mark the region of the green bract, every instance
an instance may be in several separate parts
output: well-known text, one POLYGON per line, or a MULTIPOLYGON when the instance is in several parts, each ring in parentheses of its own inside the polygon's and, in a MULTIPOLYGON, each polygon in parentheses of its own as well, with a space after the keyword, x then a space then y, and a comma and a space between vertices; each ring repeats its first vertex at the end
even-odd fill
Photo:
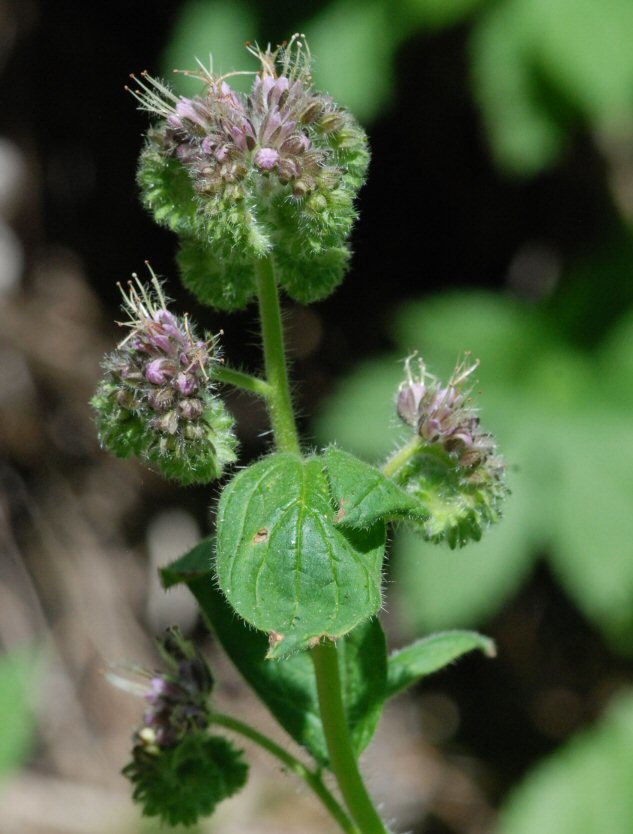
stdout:
POLYGON ((336 514, 322 460, 316 457, 305 459, 290 453, 280 453, 265 458, 237 475, 224 491, 219 504, 216 567, 220 587, 231 605, 248 623, 270 634, 270 657, 283 657, 325 637, 340 637, 379 610, 381 603, 381 570, 385 541, 385 528, 381 520, 362 531, 336 527, 336 514))
POLYGON ((201 817, 210 815, 220 801, 233 795, 243 787, 247 780, 248 766, 242 759, 242 753, 224 738, 200 732, 185 736, 177 746, 154 753, 145 751, 142 747, 135 748, 133 760, 124 768, 123 773, 134 784, 133 799, 141 804, 144 816, 158 816, 163 824, 191 826, 201 817))
POLYGON ((261 64, 248 97, 236 93, 223 78, 203 69, 189 74, 204 83, 203 90, 192 98, 176 95, 160 82, 144 73, 135 94, 142 107, 160 118, 148 132, 137 175, 143 201, 159 223, 183 238, 179 261, 185 285, 203 302, 222 309, 242 309, 255 294, 252 263, 271 254, 277 263, 279 282, 290 296, 304 303, 328 296, 343 278, 350 258, 347 241, 356 216, 354 199, 364 180, 369 158, 366 134, 350 114, 312 86, 309 49, 300 36, 294 36, 287 46, 265 51, 249 48, 261 64))

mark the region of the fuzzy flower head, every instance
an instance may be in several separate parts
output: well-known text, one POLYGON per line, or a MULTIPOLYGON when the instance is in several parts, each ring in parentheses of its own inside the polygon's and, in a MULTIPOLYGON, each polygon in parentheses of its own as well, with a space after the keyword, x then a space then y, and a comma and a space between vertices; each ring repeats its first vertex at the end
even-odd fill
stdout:
POLYGON ((273 50, 248 45, 248 51, 259 61, 260 71, 219 75, 199 63, 199 69, 184 74, 203 83, 201 93, 190 97, 176 95, 167 85, 145 72, 133 78, 137 87, 132 91, 142 108, 157 117, 141 160, 139 178, 144 200, 160 222, 187 238, 181 263, 186 281, 202 299, 218 306, 241 306, 254 289, 235 262, 249 263, 276 249, 283 284, 285 259, 311 255, 316 262, 312 276, 296 286, 296 273, 286 278, 286 289, 301 300, 327 294, 347 261, 346 240, 355 216, 353 200, 363 181, 368 159, 365 135, 351 115, 313 87, 310 52, 303 35, 294 35, 288 43, 273 50), (254 75, 250 94, 244 97, 229 85, 232 75, 254 75), (198 286, 197 271, 194 258, 207 262, 206 284, 198 286), (224 278, 219 283, 208 277, 210 263, 224 278))
POLYGON ((469 381, 479 364, 478 360, 471 363, 468 354, 456 367, 447 385, 429 373, 423 361, 416 356, 409 357, 405 363, 406 378, 398 391, 397 410, 401 419, 415 430, 421 441, 418 452, 400 474, 410 492, 417 493, 432 509, 425 527, 428 537, 434 539, 446 538, 452 546, 464 544, 469 538, 480 539, 483 525, 498 520, 500 506, 508 491, 505 481, 505 462, 498 453, 493 435, 482 430, 469 381))
POLYGON ((225 739, 208 733, 211 717, 209 700, 214 680, 205 660, 189 641, 185 640, 177 628, 171 628, 157 645, 167 668, 161 671, 133 670, 147 682, 142 685, 112 673, 108 676, 114 685, 143 697, 147 704, 142 725, 133 736, 132 759, 122 772, 134 785, 133 798, 142 805, 144 815, 160 817, 162 821, 171 825, 190 825, 212 812, 218 802, 239 790, 245 784, 248 769, 238 750, 225 739))
POLYGON ((121 324, 130 331, 103 364, 105 375, 92 402, 97 412, 100 436, 103 445, 120 457, 136 455, 165 474, 184 483, 206 482, 220 475, 224 465, 235 458, 235 442, 232 432, 232 421, 215 392, 213 381, 214 366, 219 360, 217 338, 198 339, 187 317, 178 317, 167 308, 167 302, 156 276, 152 273, 152 288, 146 288, 135 275, 126 292, 122 290, 123 304, 128 320, 121 324))

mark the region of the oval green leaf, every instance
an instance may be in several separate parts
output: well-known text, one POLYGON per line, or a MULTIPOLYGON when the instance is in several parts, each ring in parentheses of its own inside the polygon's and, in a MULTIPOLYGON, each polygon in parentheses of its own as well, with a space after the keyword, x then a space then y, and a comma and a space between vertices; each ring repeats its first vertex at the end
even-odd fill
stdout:
POLYGON ((381 570, 385 541, 385 527, 381 521, 367 530, 341 529, 335 525, 335 513, 322 461, 316 457, 305 459, 293 454, 281 453, 265 458, 237 475, 223 492, 218 509, 216 569, 220 587, 232 607, 250 624, 269 633, 271 645, 269 657, 281 658, 306 647, 323 636, 338 638, 377 612, 381 604, 381 570))

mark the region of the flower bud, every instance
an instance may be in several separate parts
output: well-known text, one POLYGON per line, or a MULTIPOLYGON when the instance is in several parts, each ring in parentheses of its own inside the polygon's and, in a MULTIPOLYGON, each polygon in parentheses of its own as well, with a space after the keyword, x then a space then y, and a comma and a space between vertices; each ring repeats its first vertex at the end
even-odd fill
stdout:
POLYGON ((231 74, 220 77, 205 69, 187 74, 204 82, 203 92, 192 97, 178 96, 163 83, 143 72, 133 93, 143 108, 159 118, 148 134, 138 173, 143 200, 158 221, 183 237, 183 251, 179 261, 185 283, 204 302, 225 309, 244 307, 254 294, 253 261, 271 253, 276 254, 280 281, 290 295, 303 303, 328 295, 341 280, 348 262, 347 242, 356 214, 353 201, 363 182, 369 158, 366 136, 354 118, 328 96, 314 90, 310 71, 311 55, 303 36, 294 35, 289 43, 274 50, 248 46, 261 65, 248 96, 237 93, 226 83, 231 74))
POLYGON ((179 318, 166 308, 166 302, 159 283, 152 272, 153 290, 148 290, 137 280, 123 296, 130 332, 103 364, 105 374, 93 399, 102 444, 119 457, 135 455, 167 476, 185 483, 204 483, 220 476, 225 465, 235 460, 236 441, 232 431, 233 421, 215 392, 213 384, 213 370, 219 358, 216 338, 200 341, 187 318, 179 318))
POLYGON ((497 452, 494 437, 481 429, 479 417, 472 401, 470 388, 464 386, 478 366, 478 362, 469 363, 465 360, 458 364, 448 383, 444 384, 428 372, 423 362, 411 356, 405 363, 406 377, 398 392, 396 406, 400 418, 415 431, 420 441, 414 452, 395 475, 395 479, 428 508, 428 516, 423 525, 423 533, 432 540, 446 540, 453 547, 481 537, 483 526, 499 519, 501 505, 508 492, 505 480, 505 462, 497 452))
POLYGON ((217 803, 240 789, 246 781, 248 770, 240 751, 223 738, 207 734, 211 719, 209 703, 213 679, 206 661, 190 642, 185 640, 177 628, 170 628, 157 646, 167 668, 163 671, 135 670, 149 682, 145 686, 131 682, 117 675, 109 675, 110 681, 121 688, 143 695, 147 705, 142 725, 133 736, 132 759, 122 772, 134 785, 133 799, 142 804, 144 816, 157 816, 170 825, 192 825, 201 817, 212 813, 217 803))

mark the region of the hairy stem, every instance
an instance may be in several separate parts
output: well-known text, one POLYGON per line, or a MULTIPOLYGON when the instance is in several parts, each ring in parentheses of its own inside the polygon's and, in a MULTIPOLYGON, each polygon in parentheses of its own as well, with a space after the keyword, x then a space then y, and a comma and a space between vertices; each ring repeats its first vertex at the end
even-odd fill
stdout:
POLYGON ((393 454, 382 467, 383 474, 392 479, 400 469, 418 452, 422 449, 424 445, 422 439, 416 434, 407 444, 393 454))
POLYGON ((322 721, 330 758, 331 768, 336 776, 341 792, 352 817, 363 834, 389 834, 372 802, 361 776, 352 746, 342 695, 336 646, 332 641, 326 641, 312 649, 312 657, 316 673, 317 687, 322 721))
POLYGON ((256 276, 267 382, 270 389, 268 400, 269 410, 277 447, 280 451, 301 452, 293 413, 285 354, 283 329, 279 299, 272 256, 256 261, 256 276))
POLYGON ((348 834, 360 834, 359 830, 350 819, 342 807, 323 782, 321 775, 305 766, 301 761, 285 750, 275 742, 252 727, 231 716, 220 713, 213 713, 212 722, 238 733, 254 742, 280 761, 285 768, 302 778, 318 797, 339 825, 342 830, 348 834))
POLYGON ((213 372, 214 378, 221 382, 249 392, 261 397, 268 398, 271 392, 270 385, 264 380, 260 378, 232 368, 225 365, 218 365, 213 372))
MULTIPOLYGON (((358 827, 350 829, 358 834, 388 834, 370 798, 361 776, 351 742, 343 701, 336 645, 329 641, 312 649, 321 717, 333 771, 350 814, 358 827)), ((277 448, 281 451, 300 452, 300 448, 290 393, 284 347, 284 338, 279 299, 272 257, 257 262, 256 272, 267 382, 271 389, 268 399, 270 415, 277 448)))

